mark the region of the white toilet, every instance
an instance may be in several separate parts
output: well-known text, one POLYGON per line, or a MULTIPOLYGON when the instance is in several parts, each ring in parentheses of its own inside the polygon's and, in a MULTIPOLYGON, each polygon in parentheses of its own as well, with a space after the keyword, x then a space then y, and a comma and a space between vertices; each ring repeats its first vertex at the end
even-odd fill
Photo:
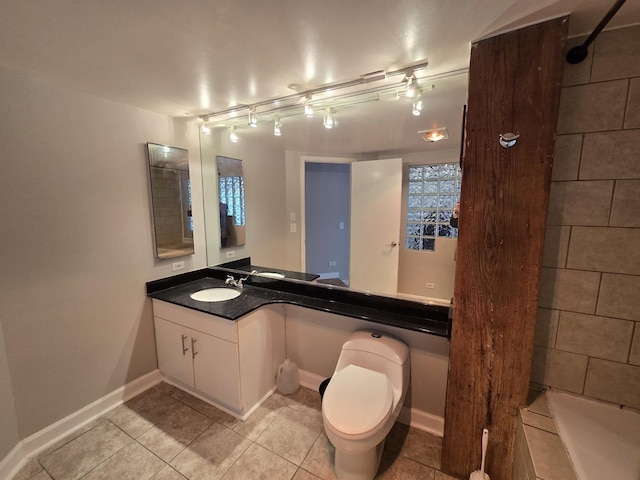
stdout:
POLYGON ((385 440, 396 420, 404 402, 410 377, 409 349, 406 344, 386 334, 370 331, 358 331, 353 333, 343 347, 334 373, 324 393, 322 407, 324 428, 327 436, 335 448, 335 472, 338 480, 372 480, 378 471, 385 440))

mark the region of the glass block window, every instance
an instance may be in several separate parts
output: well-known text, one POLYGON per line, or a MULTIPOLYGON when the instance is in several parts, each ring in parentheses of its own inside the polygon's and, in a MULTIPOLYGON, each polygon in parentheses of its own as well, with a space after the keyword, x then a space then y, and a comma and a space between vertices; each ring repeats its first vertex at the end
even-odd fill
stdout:
POLYGON ((233 216, 235 225, 241 226, 245 226, 244 178, 241 176, 229 176, 227 177, 219 177, 219 182, 220 202, 226 204, 228 209, 226 213, 230 216, 233 216))
POLYGON ((458 163, 413 166, 409 166, 408 201, 406 236, 406 249, 411 250, 434 251, 437 237, 456 238, 458 234, 457 229, 450 226, 449 221, 456 203, 460 197, 461 171, 458 163))

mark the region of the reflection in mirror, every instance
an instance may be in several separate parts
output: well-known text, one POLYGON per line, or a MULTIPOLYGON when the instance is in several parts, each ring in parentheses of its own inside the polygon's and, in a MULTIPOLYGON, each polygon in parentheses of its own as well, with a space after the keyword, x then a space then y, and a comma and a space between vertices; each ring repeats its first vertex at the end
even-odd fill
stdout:
POLYGON ((193 232, 193 223, 191 213, 191 188, 189 174, 189 166, 188 151, 180 148, 163 145, 148 143, 147 148, 150 177, 155 251, 156 260, 194 254, 193 232))
POLYGON ((243 245, 245 244, 245 202, 244 179, 242 169, 242 161, 237 159, 221 156, 217 156, 219 203, 219 209, 221 240, 221 248, 228 248, 243 245))
POLYGON ((247 206, 252 220, 244 248, 236 252, 220 251, 218 244, 216 193, 211 191, 216 180, 204 178, 205 209, 205 220, 213 236, 207 236, 209 266, 223 264, 231 258, 249 257, 252 263, 269 272, 299 272, 321 276, 315 283, 329 283, 329 288, 345 288, 430 302, 449 303, 453 295, 456 255, 457 233, 448 222, 460 194, 460 171, 454 167, 460 163, 461 125, 467 89, 466 71, 429 80, 434 86, 424 97, 426 107, 420 116, 413 115, 410 101, 405 98, 365 103, 337 109, 336 117, 339 122, 330 130, 323 127, 322 116, 307 118, 302 112, 280 119, 283 124, 280 137, 273 134, 273 119, 263 114, 255 129, 238 122, 238 142, 231 142, 227 126, 212 124, 212 135, 202 136, 204 175, 212 175, 217 155, 234 155, 243 159, 243 173, 251 184, 247 206), (317 189, 305 183, 307 170, 310 164, 350 164, 345 170, 366 170, 378 163, 381 168, 394 159, 400 159, 400 170, 393 175, 371 172, 371 178, 396 179, 384 188, 365 177, 359 190, 351 195, 373 207, 374 218, 367 221, 359 209, 354 215, 352 198, 347 195, 345 207, 331 207, 339 194, 335 181, 321 179, 317 189), (317 204, 323 215, 331 208, 337 212, 322 231, 314 231, 308 208, 313 201, 307 197, 318 189, 326 195, 317 204), (391 186, 394 192, 393 213, 396 223, 380 240, 374 240, 369 227, 381 227, 382 212, 391 209, 391 186), (436 142, 428 141, 418 132, 444 126, 449 126, 449 138, 436 142), (368 270, 391 258, 393 252, 395 265, 385 274, 372 273, 368 270), (346 247, 336 247, 331 240, 339 234, 348 238, 346 247), (388 280, 389 288, 380 286, 380 279, 388 280), (418 169, 423 173, 422 179, 414 178, 418 169))

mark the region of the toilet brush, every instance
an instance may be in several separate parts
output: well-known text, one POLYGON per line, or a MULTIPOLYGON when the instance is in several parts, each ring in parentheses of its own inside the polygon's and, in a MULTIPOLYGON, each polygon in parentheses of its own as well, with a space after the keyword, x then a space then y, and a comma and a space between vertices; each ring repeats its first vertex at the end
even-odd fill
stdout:
POLYGON ((485 427, 482 432, 482 449, 481 468, 479 471, 477 470, 471 473, 469 480, 490 480, 489 475, 484 472, 485 464, 485 459, 488 442, 488 438, 489 432, 485 427))

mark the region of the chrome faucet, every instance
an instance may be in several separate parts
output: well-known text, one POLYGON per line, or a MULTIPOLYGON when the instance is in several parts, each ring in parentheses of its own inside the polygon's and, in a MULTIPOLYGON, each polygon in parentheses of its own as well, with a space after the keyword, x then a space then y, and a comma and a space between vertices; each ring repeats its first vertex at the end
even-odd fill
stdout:
POLYGON ((259 273, 255 270, 252 270, 246 277, 236 280, 232 275, 228 275, 225 281, 225 284, 230 285, 232 285, 242 290, 244 283, 250 276, 259 273))

